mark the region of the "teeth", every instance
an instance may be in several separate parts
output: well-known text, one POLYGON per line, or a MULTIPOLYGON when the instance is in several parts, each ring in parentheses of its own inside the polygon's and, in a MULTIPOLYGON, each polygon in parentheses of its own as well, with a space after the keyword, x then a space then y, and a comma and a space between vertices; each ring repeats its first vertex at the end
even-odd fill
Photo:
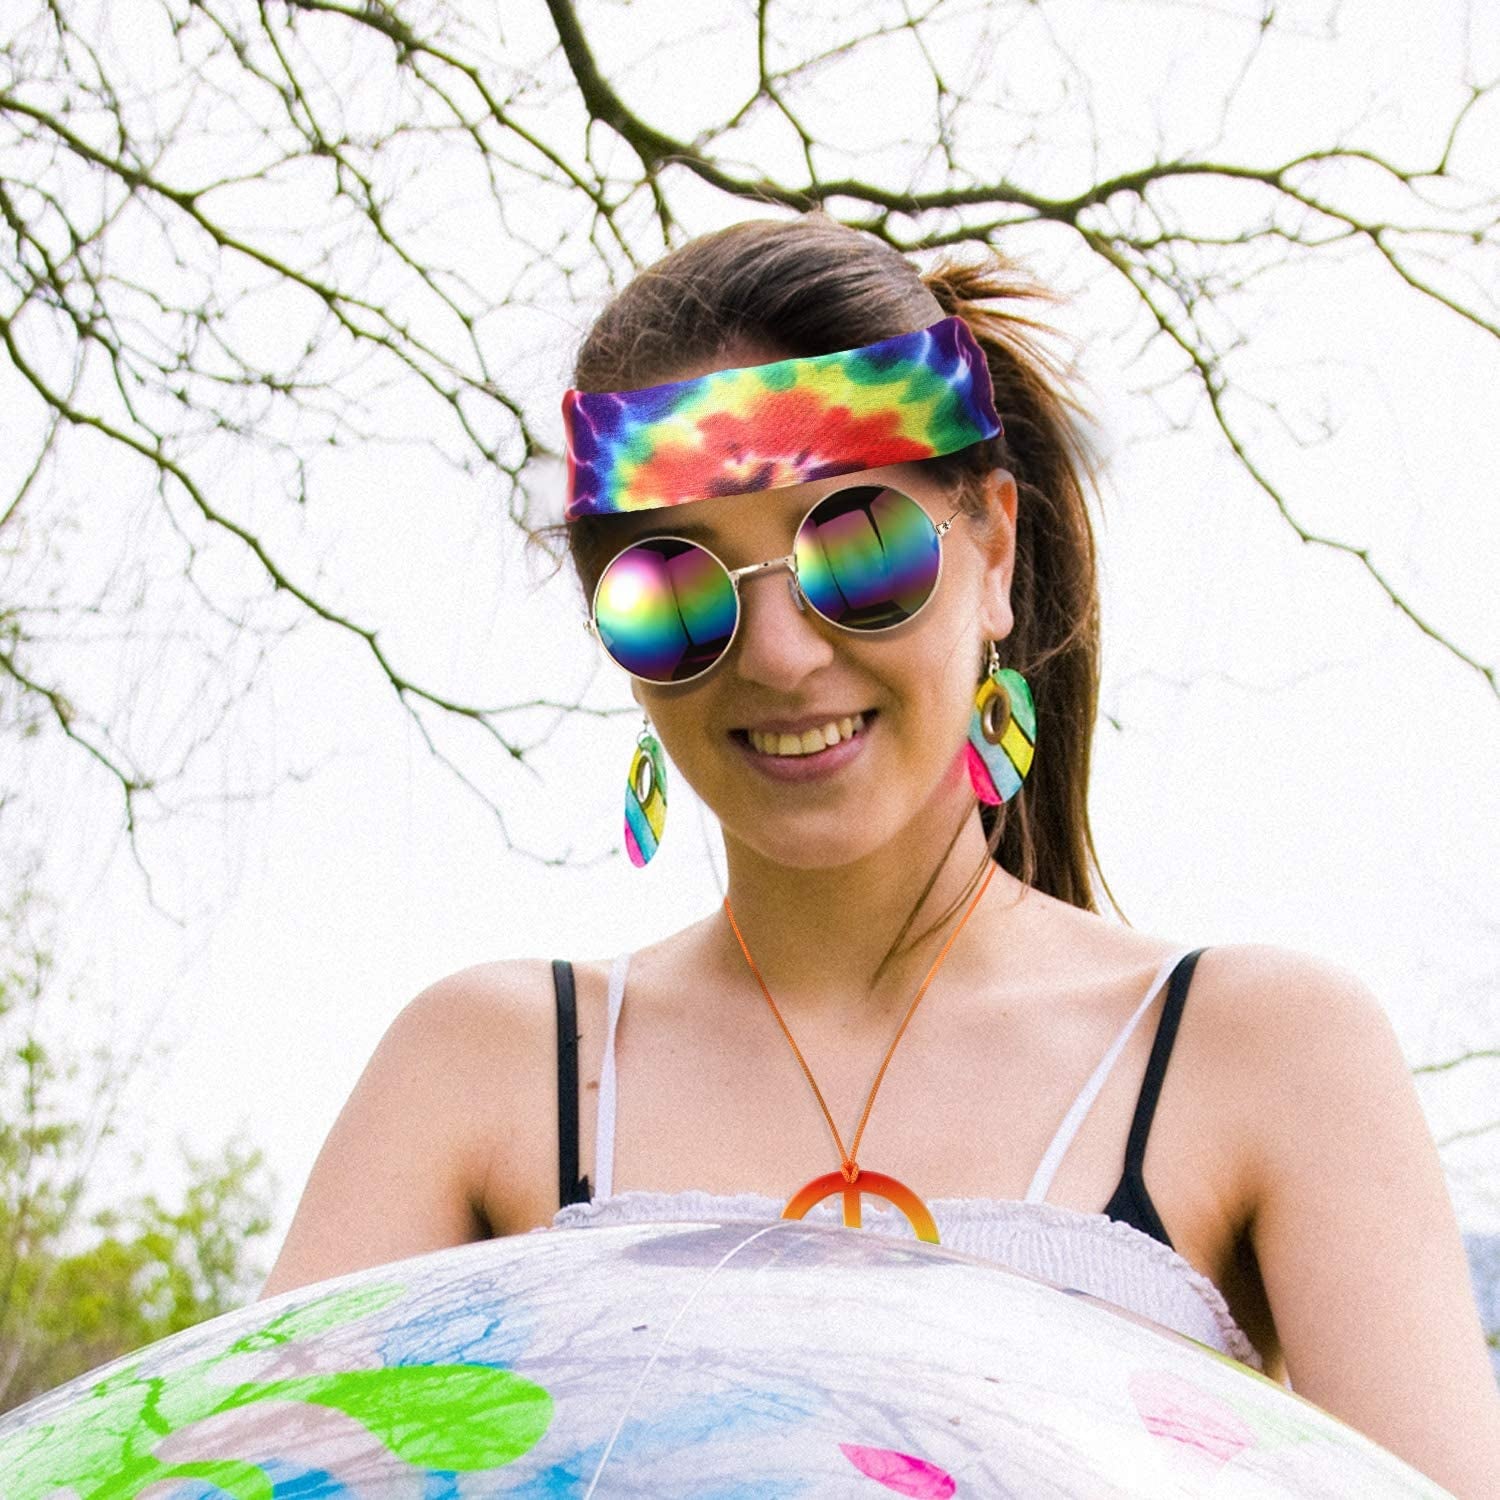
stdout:
POLYGON ((752 729, 747 732, 752 746, 760 753, 793 757, 808 755, 834 745, 863 731, 865 726, 862 714, 856 714, 798 734, 768 734, 752 729))

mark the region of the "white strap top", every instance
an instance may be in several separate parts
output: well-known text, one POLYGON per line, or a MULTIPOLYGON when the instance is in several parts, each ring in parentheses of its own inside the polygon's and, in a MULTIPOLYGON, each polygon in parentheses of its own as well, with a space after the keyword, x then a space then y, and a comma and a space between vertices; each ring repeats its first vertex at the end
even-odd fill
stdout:
MULTIPOLYGON (((1111 1070, 1136 1027, 1170 975, 1189 950, 1183 949, 1170 954, 1154 975, 1142 1000, 1111 1044, 1073 1102, 1038 1165, 1023 1201, 1030 1203, 1043 1202, 1061 1162, 1104 1085, 1111 1070)), ((617 1086, 615 1044, 631 953, 620 954, 614 961, 610 971, 608 997, 608 1023, 598 1091, 594 1183, 594 1198, 609 1198, 612 1192, 617 1086)))
MULTIPOLYGON (((1152 978, 1145 994, 1072 1102, 1039 1162, 1023 1200, 928 1199, 944 1247, 976 1255, 1103 1298, 1178 1331, 1260 1369, 1263 1363, 1212 1282, 1169 1246, 1127 1223, 1045 1202, 1055 1174, 1136 1027, 1188 949, 1169 954, 1152 978)), ((554 1227, 671 1220, 769 1219, 781 1216, 781 1202, 758 1194, 613 1192, 613 1167, 617 1094, 616 1037, 631 954, 617 956, 610 969, 607 1030, 598 1092, 593 1199, 565 1206, 554 1217, 554 1227)), ((909 1237, 913 1229, 897 1209, 870 1200, 862 1211, 866 1228, 909 1237)), ((808 1213, 809 1222, 840 1223, 838 1204, 825 1200, 808 1213)))

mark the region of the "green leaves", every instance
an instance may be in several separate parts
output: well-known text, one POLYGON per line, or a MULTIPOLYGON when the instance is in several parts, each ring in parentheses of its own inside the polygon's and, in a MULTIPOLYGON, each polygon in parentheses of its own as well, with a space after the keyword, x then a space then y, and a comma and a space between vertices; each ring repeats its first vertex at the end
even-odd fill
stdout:
POLYGON ((270 1183, 260 1152, 237 1140, 204 1157, 184 1153, 185 1187, 171 1198, 101 1178, 101 1145, 112 1135, 121 1094, 138 1063, 102 1049, 89 1051, 68 1041, 69 1026, 80 1031, 72 995, 57 992, 37 894, 25 884, 18 896, 0 909, 0 1411, 11 1408, 101 1363, 235 1307, 252 1295, 261 1277, 253 1253, 270 1228, 270 1183))

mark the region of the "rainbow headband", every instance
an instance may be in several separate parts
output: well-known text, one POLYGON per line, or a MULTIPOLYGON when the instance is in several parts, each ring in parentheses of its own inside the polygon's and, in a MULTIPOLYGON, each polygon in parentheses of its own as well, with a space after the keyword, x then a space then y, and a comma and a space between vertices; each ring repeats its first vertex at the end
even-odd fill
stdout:
POLYGON ((774 489, 825 477, 944 455, 1001 433, 984 356, 963 320, 953 316, 922 330, 886 339, 859 349, 710 373, 697 378, 618 393, 567 392, 563 402, 569 477, 566 520, 668 506, 710 497, 774 489))

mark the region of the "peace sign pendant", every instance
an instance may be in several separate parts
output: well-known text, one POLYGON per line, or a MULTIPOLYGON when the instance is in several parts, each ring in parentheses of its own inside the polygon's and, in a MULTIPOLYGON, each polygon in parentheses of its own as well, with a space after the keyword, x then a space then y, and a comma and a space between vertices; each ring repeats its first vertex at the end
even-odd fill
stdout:
POLYGON ((899 1180, 881 1173, 858 1169, 852 1182, 842 1171, 832 1172, 814 1179, 801 1188, 788 1202, 782 1213, 783 1218, 801 1220, 815 1204, 838 1193, 842 1193, 845 1227, 862 1228, 861 1199, 867 1193, 892 1203, 906 1218, 922 1241, 938 1245, 939 1237, 934 1219, 923 1201, 899 1180))

